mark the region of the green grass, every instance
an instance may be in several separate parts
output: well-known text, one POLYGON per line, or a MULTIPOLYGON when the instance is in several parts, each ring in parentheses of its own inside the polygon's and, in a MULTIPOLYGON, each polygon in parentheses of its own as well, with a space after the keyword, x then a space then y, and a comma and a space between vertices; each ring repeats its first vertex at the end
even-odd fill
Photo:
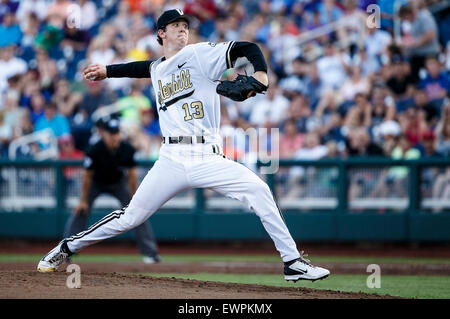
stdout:
POLYGON ((333 275, 326 279, 321 281, 312 282, 300 281, 296 283, 290 282, 286 282, 282 275, 260 274, 212 274, 208 273, 188 274, 154 274, 152 273, 144 275, 159 277, 172 277, 186 279, 192 279, 206 281, 227 282, 247 284, 255 284, 286 287, 300 287, 333 290, 349 292, 361 292, 395 296, 410 298, 427 298, 432 299, 441 298, 450 299, 450 276, 399 276, 381 275, 381 287, 371 289, 366 286, 367 275, 333 275))
MULTIPOLYGON (((450 264, 450 258, 422 258, 382 257, 347 256, 311 256, 311 261, 318 264, 323 263, 348 263, 377 264, 390 263, 413 264, 450 264)), ((177 255, 163 255, 162 257, 164 262, 272 262, 280 263, 280 258, 276 255, 192 255, 175 254, 177 255)), ((107 254, 85 255, 82 254, 73 258, 73 262, 136 262, 141 261, 141 256, 137 254, 133 254, 121 255, 117 254, 111 255, 107 254)), ((0 254, 0 262, 35 262, 42 258, 43 255, 31 254, 0 254)))

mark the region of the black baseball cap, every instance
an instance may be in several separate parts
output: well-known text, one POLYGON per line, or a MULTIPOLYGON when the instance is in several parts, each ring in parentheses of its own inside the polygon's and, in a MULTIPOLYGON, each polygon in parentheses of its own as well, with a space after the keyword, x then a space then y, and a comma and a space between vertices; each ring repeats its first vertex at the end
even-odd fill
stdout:
POLYGON ((115 118, 106 117, 99 120, 97 124, 99 128, 103 129, 108 132, 114 134, 119 132, 120 130, 120 128, 119 123, 120 125, 119 119, 115 118))
POLYGON ((168 10, 166 11, 158 18, 157 23, 157 28, 158 30, 163 28, 172 22, 179 19, 183 19, 187 21, 189 26, 193 20, 193 16, 185 14, 184 13, 181 9, 174 9, 172 10, 168 10))

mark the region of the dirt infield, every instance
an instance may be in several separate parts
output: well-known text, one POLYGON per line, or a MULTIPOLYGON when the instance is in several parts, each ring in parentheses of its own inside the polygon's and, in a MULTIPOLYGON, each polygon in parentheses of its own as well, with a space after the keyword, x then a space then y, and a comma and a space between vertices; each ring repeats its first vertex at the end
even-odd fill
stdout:
POLYGON ((63 272, 44 274, 33 271, 0 271, 0 298, 43 299, 76 299, 80 298, 87 299, 206 299, 298 299, 302 298, 339 299, 384 299, 393 297, 362 293, 354 293, 303 288, 292 288, 245 284, 224 283, 177 279, 173 278, 158 278, 132 274, 114 273, 100 273, 94 272, 84 273, 82 277, 82 287, 78 289, 70 289, 66 287, 67 273, 63 272))
MULTIPOLYGON (((388 296, 380 296, 372 294, 344 292, 303 288, 296 288, 294 283, 292 288, 242 284, 212 282, 143 276, 138 273, 239 273, 282 274, 282 268, 279 263, 223 262, 163 262, 159 264, 147 265, 137 262, 99 263, 86 262, 78 264, 82 270, 82 289, 68 289, 65 284, 69 274, 65 272, 65 265, 58 272, 46 274, 38 273, 35 269, 36 263, 0 263, 0 299, 6 298, 13 299, 43 298, 48 299, 75 299, 79 298, 88 299, 128 299, 245 299, 290 299, 294 298, 345 299, 362 299, 395 298, 388 296)), ((401 274, 421 273, 436 274, 450 273, 449 265, 414 265, 412 269, 400 264, 385 265, 381 266, 384 273, 401 274)), ((352 274, 364 274, 366 265, 356 264, 331 263, 322 266, 329 268, 333 274, 343 273, 352 274)))
MULTIPOLYGON (((0 263, 0 298, 23 299, 34 298, 69 299, 117 299, 244 299, 300 299, 304 298, 335 299, 351 299, 395 298, 390 296, 381 296, 373 294, 344 292, 302 288, 300 282, 289 287, 279 287, 256 285, 212 282, 143 276, 142 273, 198 273, 275 274, 282 276, 282 264, 270 262, 164 262, 152 265, 147 265, 137 262, 94 263, 90 262, 78 263, 82 270, 82 289, 68 289, 65 284, 69 274, 65 272, 65 265, 58 273, 42 274, 36 271, 36 263, 19 262, 11 263, 0 263)), ((372 249, 365 249, 326 247, 311 247, 314 255, 350 255, 405 256, 448 257, 448 249, 429 248, 425 249, 372 249)), ((450 275, 450 264, 407 264, 393 263, 380 265, 384 275, 450 275)), ((232 247, 215 249, 200 247, 181 248, 168 246, 161 249, 162 255, 166 253, 196 253, 247 254, 270 254, 272 249, 236 249, 232 247)), ((18 244, 12 245, 0 242, 0 253, 43 253, 52 247, 47 243, 40 245, 18 244)), ((366 274, 366 264, 352 263, 324 263, 319 265, 330 269, 332 274, 366 274)), ((132 245, 100 245, 86 249, 85 254, 109 253, 136 254, 136 248, 132 245)))

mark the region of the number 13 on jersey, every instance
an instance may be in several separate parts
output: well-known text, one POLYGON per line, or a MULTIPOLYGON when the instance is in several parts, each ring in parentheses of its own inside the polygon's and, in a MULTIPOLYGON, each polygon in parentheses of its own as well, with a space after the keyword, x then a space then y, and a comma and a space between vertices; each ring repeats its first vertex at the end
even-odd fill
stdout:
POLYGON ((190 104, 190 106, 186 103, 185 102, 182 106, 185 112, 184 120, 187 121, 194 119, 200 119, 204 117, 203 106, 202 102, 200 101, 195 101, 190 104), (193 109, 196 111, 192 113, 191 114, 190 108, 193 109))

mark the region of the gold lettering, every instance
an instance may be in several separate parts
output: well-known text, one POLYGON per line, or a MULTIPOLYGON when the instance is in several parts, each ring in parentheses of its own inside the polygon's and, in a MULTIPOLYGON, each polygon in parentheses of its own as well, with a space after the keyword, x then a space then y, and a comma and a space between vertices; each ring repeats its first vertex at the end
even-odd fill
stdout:
POLYGON ((180 84, 183 88, 184 90, 185 88, 185 72, 183 69, 180 73, 180 83, 182 84, 180 84))
POLYGON ((190 88, 192 87, 192 83, 190 81, 190 74, 188 69, 187 72, 187 76, 186 74, 187 83, 186 88, 190 88))
POLYGON ((160 104, 165 100, 165 97, 161 94, 164 94, 161 92, 163 92, 161 80, 159 80, 158 83, 159 87, 159 91, 158 93, 160 104))
POLYGON ((159 102, 161 103, 169 98, 173 95, 192 87, 194 87, 190 80, 190 75, 189 70, 181 70, 178 75, 172 74, 172 78, 171 82, 167 83, 163 86, 161 80, 158 80, 159 91, 158 94, 159 98, 159 102))
POLYGON ((172 94, 175 94, 182 90, 182 89, 175 80, 175 76, 176 75, 172 74, 172 85, 171 83, 172 89, 172 94))

